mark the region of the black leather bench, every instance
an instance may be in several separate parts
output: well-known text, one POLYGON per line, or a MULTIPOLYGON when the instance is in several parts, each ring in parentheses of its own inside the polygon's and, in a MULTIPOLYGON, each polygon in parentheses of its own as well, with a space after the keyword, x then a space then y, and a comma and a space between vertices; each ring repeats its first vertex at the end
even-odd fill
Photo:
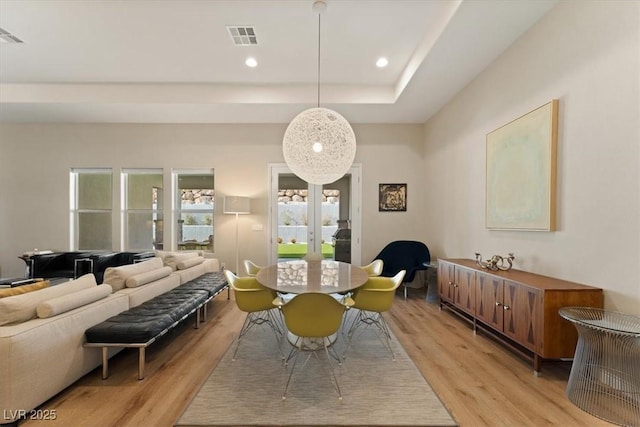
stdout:
POLYGON ((84 347, 100 347, 102 351, 102 378, 106 379, 108 375, 108 351, 110 347, 124 348, 129 347, 138 348, 139 352, 138 363, 138 379, 144 378, 146 348, 192 314, 196 313, 195 328, 199 328, 201 321, 201 312, 206 319, 206 304, 214 297, 224 290, 228 285, 222 273, 217 273, 206 274, 156 297, 138 306, 134 307, 93 326, 85 331, 86 342, 84 347))

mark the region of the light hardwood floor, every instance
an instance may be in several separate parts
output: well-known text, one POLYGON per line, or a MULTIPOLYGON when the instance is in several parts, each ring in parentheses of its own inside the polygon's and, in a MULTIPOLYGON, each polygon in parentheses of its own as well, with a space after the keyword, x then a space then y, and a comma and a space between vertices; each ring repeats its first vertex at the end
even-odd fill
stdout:
MULTIPOLYGON (((425 302, 424 293, 413 291, 407 301, 398 296, 387 318, 398 339, 460 426, 610 426, 610 424, 589 415, 574 406, 565 396, 564 392, 571 365, 563 362, 544 364, 541 377, 533 375, 531 361, 495 342, 487 333, 474 334, 469 324, 435 304, 425 302)), ((22 422, 19 426, 172 426, 221 358, 239 330, 245 315, 236 308, 234 300, 227 300, 225 291, 209 304, 209 319, 199 330, 194 329, 191 322, 150 347, 147 352, 147 378, 137 381, 137 351, 125 350, 110 361, 110 377, 103 381, 99 367, 40 407, 56 411, 56 420, 22 422)), ((233 410, 238 402, 229 402, 229 410, 233 410)))

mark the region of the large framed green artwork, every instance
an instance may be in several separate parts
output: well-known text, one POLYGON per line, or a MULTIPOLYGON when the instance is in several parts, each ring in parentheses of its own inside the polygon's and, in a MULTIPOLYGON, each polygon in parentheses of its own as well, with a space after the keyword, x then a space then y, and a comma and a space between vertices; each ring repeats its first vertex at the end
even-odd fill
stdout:
POLYGON ((554 231, 556 226, 555 218, 557 129, 558 125, 558 100, 553 100, 487 134, 486 141, 486 228, 496 230, 554 231))

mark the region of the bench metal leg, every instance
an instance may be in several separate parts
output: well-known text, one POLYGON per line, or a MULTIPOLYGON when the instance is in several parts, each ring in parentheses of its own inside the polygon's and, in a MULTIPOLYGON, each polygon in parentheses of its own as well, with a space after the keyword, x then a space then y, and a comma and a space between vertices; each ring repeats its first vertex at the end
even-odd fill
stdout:
POLYGON ((145 373, 145 352, 146 348, 144 347, 139 347, 139 351, 138 370, 138 380, 140 380, 144 379, 145 373))
POLYGON ((199 327, 201 320, 201 308, 203 307, 201 307, 196 310, 195 329, 199 329, 199 327))
POLYGON ((102 379, 104 380, 108 378, 108 347, 101 347, 102 353, 102 379))

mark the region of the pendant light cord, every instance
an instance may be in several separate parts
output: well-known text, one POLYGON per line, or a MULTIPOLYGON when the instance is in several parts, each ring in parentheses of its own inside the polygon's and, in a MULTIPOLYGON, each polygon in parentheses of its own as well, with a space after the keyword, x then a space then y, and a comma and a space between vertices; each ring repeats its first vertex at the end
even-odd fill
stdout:
POLYGON ((321 34, 320 30, 321 26, 321 13, 318 13, 318 58, 317 73, 318 77, 317 88, 317 106, 319 109, 320 105, 320 47, 321 47, 320 43, 321 34))

